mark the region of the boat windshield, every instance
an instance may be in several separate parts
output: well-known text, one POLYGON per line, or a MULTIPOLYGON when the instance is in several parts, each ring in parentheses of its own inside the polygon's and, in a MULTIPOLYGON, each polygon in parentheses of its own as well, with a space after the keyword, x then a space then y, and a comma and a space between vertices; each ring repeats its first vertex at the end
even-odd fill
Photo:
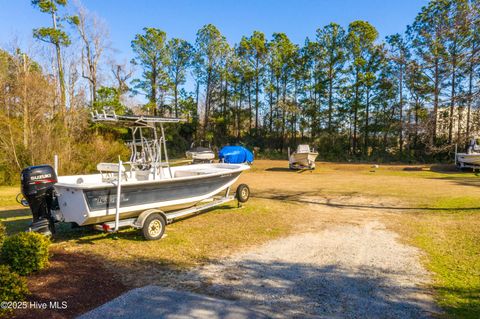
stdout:
POLYGON ((297 149, 297 153, 308 153, 310 152, 310 148, 309 145, 305 144, 301 144, 299 145, 298 145, 297 149))

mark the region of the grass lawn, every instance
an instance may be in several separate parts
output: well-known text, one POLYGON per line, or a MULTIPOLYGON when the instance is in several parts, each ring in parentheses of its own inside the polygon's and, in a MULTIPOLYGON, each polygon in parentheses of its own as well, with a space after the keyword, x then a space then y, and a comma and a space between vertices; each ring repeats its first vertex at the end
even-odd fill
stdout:
POLYGON ((480 225, 479 212, 454 211, 456 212, 425 212, 403 216, 398 225, 403 228, 402 232, 409 242, 426 252, 425 263, 430 271, 434 274, 435 281, 434 288, 437 293, 437 300, 439 304, 451 317, 460 318, 480 318, 480 231, 480 225))
MULTIPOLYGON (((270 196, 289 195, 295 197, 309 195, 332 198, 344 196, 373 198, 377 201, 393 202, 403 209, 396 210, 387 221, 387 225, 399 233, 403 240, 418 247, 425 252, 423 263, 433 274, 436 299, 450 317, 480 318, 480 217, 480 178, 472 173, 460 173, 435 166, 382 165, 375 169, 367 164, 318 163, 316 171, 297 173, 288 171, 286 161, 257 161, 249 172, 241 176, 241 181, 249 184, 255 197, 240 209, 233 205, 228 205, 207 213, 172 224, 167 227, 167 237, 159 241, 145 242, 138 231, 126 230, 114 235, 110 235, 83 229, 70 230, 67 224, 61 227, 55 245, 68 251, 95 254, 104 260, 106 266, 120 272, 124 281, 132 285, 143 285, 145 281, 136 282, 142 273, 152 282, 162 283, 166 273, 221 258, 233 252, 299 231, 317 218, 307 204, 287 201, 270 200, 270 196)), ((0 187, 0 205, 8 210, 0 212, 0 220, 4 221, 10 234, 26 228, 30 220, 29 213, 14 201, 19 188, 13 187, 0 187)))
POLYGON ((20 186, 0 186, 0 208, 5 209, 19 207, 19 205, 16 201, 16 197, 19 192, 20 194, 20 186))

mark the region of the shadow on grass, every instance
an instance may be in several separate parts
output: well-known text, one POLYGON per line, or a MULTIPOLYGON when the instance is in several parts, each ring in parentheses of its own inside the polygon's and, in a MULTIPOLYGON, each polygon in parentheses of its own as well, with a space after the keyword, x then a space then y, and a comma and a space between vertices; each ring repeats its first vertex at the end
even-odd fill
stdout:
POLYGON ((24 209, 21 208, 17 209, 6 210, 0 211, 0 221, 6 226, 7 234, 13 234, 18 232, 27 230, 30 225, 32 220, 32 216, 29 209, 24 209))
POLYGON ((452 174, 456 175, 461 174, 463 173, 457 169, 455 165, 451 164, 435 164, 430 166, 430 171, 437 173, 448 174, 452 174))
POLYGON ((308 172, 313 173, 314 171, 314 169, 292 169, 284 167, 271 167, 273 168, 269 168, 265 169, 265 171, 274 172, 284 172, 299 173, 303 173, 308 172))
MULTIPOLYGON (((253 198, 257 198, 290 202, 298 203, 309 204, 339 208, 374 209, 376 209, 406 211, 445 211, 443 212, 452 211, 473 211, 480 210, 480 206, 476 207, 421 207, 399 206, 368 204, 344 203, 338 202, 338 198, 335 202, 329 198, 319 198, 319 190, 312 191, 290 192, 280 192, 273 190, 267 190, 263 192, 257 192, 251 195, 253 198)), ((352 193, 343 195, 347 196, 352 196, 357 193, 352 193)))
POLYGON ((469 289, 460 288, 440 287, 437 286, 433 288, 443 295, 455 300, 455 304, 444 305, 443 307, 446 312, 452 315, 453 318, 480 318, 480 287, 473 287, 469 289))
MULTIPOLYGON (((57 223, 55 227, 56 231, 53 237, 54 242, 74 241, 79 244, 94 244, 94 242, 108 238, 113 239, 121 239, 135 241, 146 241, 141 233, 141 230, 130 227, 122 228, 118 233, 108 233, 95 229, 93 225, 81 226, 74 226, 70 223, 57 223)), ((0 220, 6 227, 8 235, 11 235, 28 229, 32 221, 32 216, 29 209, 16 209, 10 210, 0 211, 0 220)), ((181 218, 176 219, 175 221, 179 221, 189 219, 199 215, 211 212, 217 210, 234 209, 238 208, 237 204, 224 204, 181 218)))
POLYGON ((479 173, 474 175, 468 175, 464 177, 441 177, 440 179, 449 181, 457 185, 464 186, 468 186, 479 187, 480 185, 480 177, 479 173))
POLYGON ((295 172, 294 170, 290 169, 287 167, 273 167, 265 169, 265 171, 274 172, 295 172))

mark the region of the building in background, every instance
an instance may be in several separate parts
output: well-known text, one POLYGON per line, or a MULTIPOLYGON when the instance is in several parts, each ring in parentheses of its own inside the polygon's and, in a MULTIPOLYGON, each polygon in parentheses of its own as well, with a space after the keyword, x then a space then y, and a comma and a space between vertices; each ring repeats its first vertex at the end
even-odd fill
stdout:
MULTIPOLYGON (((464 107, 455 107, 453 112, 452 135, 452 140, 457 141, 460 134, 460 138, 467 139, 473 136, 480 136, 480 108, 476 107, 471 108, 470 113, 470 118, 469 123, 470 129, 467 137, 467 127, 468 109, 464 107)), ((450 116, 450 107, 443 107, 439 109, 437 115, 437 129, 436 127, 437 137, 448 139, 449 134, 450 116)))

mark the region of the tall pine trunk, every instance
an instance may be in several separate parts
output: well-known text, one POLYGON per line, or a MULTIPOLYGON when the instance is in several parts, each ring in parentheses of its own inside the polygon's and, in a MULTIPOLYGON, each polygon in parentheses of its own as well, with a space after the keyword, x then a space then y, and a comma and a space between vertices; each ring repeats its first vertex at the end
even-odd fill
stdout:
POLYGON ((399 151, 401 157, 403 153, 404 136, 403 135, 403 66, 401 63, 400 67, 399 84, 399 95, 400 93, 399 102, 399 131, 399 151))
POLYGON ((371 88, 367 87, 366 94, 366 105, 365 124, 364 143, 364 153, 367 157, 369 155, 368 152, 368 146, 369 140, 368 142, 369 132, 369 111, 370 93, 370 89, 371 88))
POLYGON ((357 133, 358 115, 359 95, 359 72, 357 69, 356 73, 355 94, 354 98, 353 117, 354 115, 353 124, 353 129, 352 148, 352 153, 356 155, 357 145, 357 133))
MULTIPOLYGON (((60 43, 56 40, 55 45, 58 71, 60 90, 61 106, 61 110, 60 111, 63 115, 66 111, 66 91, 65 78, 62 60, 61 50, 60 43)), ((56 29, 57 31, 57 22, 55 12, 52 12, 53 27, 55 31, 56 29)))
POLYGON ((431 134, 431 144, 434 145, 436 144, 437 122, 438 111, 439 97, 439 59, 437 56, 434 61, 434 102, 432 131, 431 134))
POLYGON ((259 113, 258 115, 259 107, 259 70, 258 72, 259 64, 259 60, 257 57, 256 62, 256 74, 255 93, 255 124, 256 134, 258 134, 258 127, 259 113))
POLYGON ((456 99, 455 101, 456 95, 455 89, 456 83, 456 62, 457 64, 456 55, 456 43, 455 41, 452 56, 452 72, 451 91, 450 108, 449 121, 448 142, 450 144, 452 143, 453 135, 453 131, 454 111, 455 105, 456 99))

